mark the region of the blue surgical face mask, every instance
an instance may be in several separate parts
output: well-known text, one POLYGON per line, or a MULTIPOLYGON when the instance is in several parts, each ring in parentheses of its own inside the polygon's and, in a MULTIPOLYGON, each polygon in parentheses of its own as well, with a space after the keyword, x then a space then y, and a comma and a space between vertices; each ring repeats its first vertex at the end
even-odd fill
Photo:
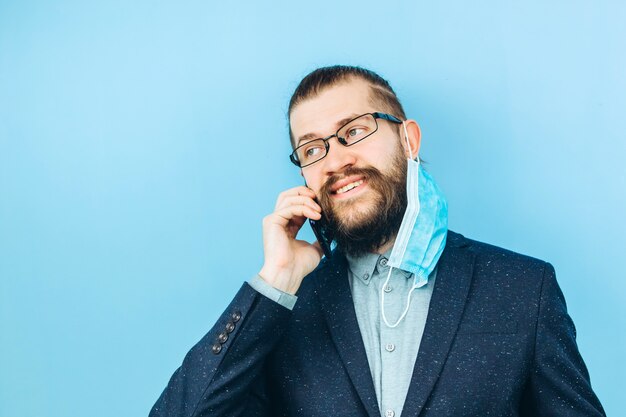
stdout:
POLYGON ((445 247, 448 225, 448 214, 447 203, 443 194, 432 178, 423 168, 418 158, 414 160, 410 149, 406 127, 403 121, 405 137, 411 158, 407 160, 407 207, 390 256, 387 264, 390 266, 387 278, 381 289, 381 309, 383 321, 387 326, 392 328, 397 326, 407 314, 410 304, 411 295, 414 290, 427 284, 429 276, 434 269, 445 247), (414 283, 407 295, 406 307, 398 320, 393 324, 388 323, 384 310, 384 289, 388 284, 393 267, 414 273, 414 283))

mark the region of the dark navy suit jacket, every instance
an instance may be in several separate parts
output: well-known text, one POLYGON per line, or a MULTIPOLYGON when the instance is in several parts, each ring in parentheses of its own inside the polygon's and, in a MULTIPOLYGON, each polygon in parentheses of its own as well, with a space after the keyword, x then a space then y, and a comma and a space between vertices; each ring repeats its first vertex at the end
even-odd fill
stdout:
MULTIPOLYGON (((421 343, 402 416, 601 416, 606 414, 591 387, 588 372, 576 345, 574 324, 570 318, 552 266, 548 263, 466 238, 450 231, 446 246, 438 265, 437 278, 421 343)), ((294 310, 290 311, 244 284, 226 310, 205 337, 191 349, 151 411, 150 416, 238 416, 381 417, 347 279, 347 262, 339 252, 302 280, 294 310)))

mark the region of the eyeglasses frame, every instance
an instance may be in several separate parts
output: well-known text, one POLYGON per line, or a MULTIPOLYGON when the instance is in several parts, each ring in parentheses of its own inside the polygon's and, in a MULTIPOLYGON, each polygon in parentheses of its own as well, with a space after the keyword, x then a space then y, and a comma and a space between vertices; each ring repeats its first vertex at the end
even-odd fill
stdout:
POLYGON ((313 139, 296 147, 289 157, 293 164, 301 168, 307 167, 320 161, 328 155, 330 147, 329 140, 336 136, 338 142, 347 147, 360 142, 378 131, 378 124, 377 119, 383 119, 397 124, 401 124, 402 120, 390 114, 379 112, 373 112, 371 113, 366 113, 358 116, 350 120, 341 126, 335 133, 324 138, 319 138, 313 139), (354 121, 366 115, 372 115, 376 125, 376 129, 362 138, 352 143, 348 144, 345 138, 343 138, 338 135, 340 130, 341 130, 354 121), (302 166, 296 156, 297 150, 313 141, 316 141, 321 139, 324 143, 326 151, 325 155, 321 158, 315 161, 302 166))

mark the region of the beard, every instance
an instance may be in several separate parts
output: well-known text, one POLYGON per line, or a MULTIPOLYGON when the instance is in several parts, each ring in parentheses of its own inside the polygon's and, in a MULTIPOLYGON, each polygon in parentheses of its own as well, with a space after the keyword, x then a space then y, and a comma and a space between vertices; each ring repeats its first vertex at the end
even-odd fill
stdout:
POLYGON ((388 172, 383 172, 371 166, 362 168, 350 167, 338 175, 331 175, 321 188, 319 202, 328 226, 333 233, 338 249, 349 255, 356 257, 375 251, 390 241, 397 233, 401 224, 407 205, 406 184, 407 164, 401 148, 399 146, 388 172), (364 195, 345 201, 333 201, 332 194, 332 188, 333 184, 345 177, 353 175, 362 176, 370 190, 364 195), (368 200, 366 207, 359 207, 364 205, 362 200, 368 200))

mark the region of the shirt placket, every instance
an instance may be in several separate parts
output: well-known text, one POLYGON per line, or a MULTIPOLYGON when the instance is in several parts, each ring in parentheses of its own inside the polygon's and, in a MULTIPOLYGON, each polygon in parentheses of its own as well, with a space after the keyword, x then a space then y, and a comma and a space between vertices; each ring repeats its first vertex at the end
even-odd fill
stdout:
MULTIPOLYGON (((401 347, 402 335, 405 330, 404 325, 406 318, 397 326, 393 328, 388 327, 384 322, 381 315, 379 315, 380 324, 380 349, 382 378, 381 414, 385 417, 395 417, 400 415, 403 404, 400 403, 398 381, 398 371, 402 365, 400 351, 401 347)), ((393 269, 389 282, 383 290, 385 294, 384 304, 386 318, 389 323, 395 323, 400 316, 405 306, 408 289, 406 285, 406 278, 399 270, 393 269)), ((378 264, 377 290, 379 295, 389 272, 386 258, 381 257, 378 264)))

